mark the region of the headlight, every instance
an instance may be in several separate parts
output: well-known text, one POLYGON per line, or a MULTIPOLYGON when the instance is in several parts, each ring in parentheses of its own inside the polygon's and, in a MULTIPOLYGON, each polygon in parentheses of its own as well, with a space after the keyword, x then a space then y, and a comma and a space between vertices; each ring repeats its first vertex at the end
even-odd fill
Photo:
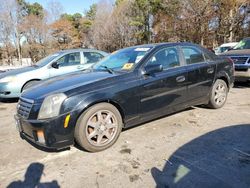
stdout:
POLYGON ((38 119, 46 119, 55 117, 59 115, 61 106, 64 101, 67 97, 65 94, 61 93, 59 94, 54 94, 49 96, 45 98, 43 102, 39 112, 38 119))
POLYGON ((16 76, 9 76, 5 77, 1 79, 0 78, 0 83, 6 83, 16 81, 16 76))

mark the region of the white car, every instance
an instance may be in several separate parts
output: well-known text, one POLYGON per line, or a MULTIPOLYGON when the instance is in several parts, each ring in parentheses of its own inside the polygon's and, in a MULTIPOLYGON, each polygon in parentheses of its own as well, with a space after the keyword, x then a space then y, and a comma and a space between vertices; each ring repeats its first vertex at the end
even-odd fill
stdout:
POLYGON ((238 43, 239 42, 233 42, 231 43, 225 43, 220 46, 216 48, 215 49, 215 54, 218 55, 219 55, 229 50, 230 49, 234 48, 238 43))
POLYGON ((92 49, 73 49, 69 50, 63 50, 48 56, 38 62, 32 66, 15 69, 0 73, 0 99, 5 98, 18 98, 24 90, 25 90, 36 83, 42 80, 48 79, 53 77, 75 72, 90 68, 92 65, 108 55, 108 53, 92 49))

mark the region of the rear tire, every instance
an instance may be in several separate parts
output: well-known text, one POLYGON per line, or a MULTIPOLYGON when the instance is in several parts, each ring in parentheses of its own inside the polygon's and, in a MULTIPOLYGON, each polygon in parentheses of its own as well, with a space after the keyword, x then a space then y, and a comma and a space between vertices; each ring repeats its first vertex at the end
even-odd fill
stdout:
POLYGON ((212 90, 210 94, 210 97, 208 107, 212 108, 213 109, 217 109, 223 107, 226 102, 229 90, 227 85, 225 81, 221 79, 217 79, 213 86, 212 90))
POLYGON ((74 132, 76 142, 84 149, 90 152, 98 152, 106 149, 112 146, 117 140, 119 136, 122 129, 123 123, 122 118, 119 112, 116 107, 108 103, 100 103, 95 105, 94 105, 88 109, 81 115, 77 121, 76 127, 74 132))

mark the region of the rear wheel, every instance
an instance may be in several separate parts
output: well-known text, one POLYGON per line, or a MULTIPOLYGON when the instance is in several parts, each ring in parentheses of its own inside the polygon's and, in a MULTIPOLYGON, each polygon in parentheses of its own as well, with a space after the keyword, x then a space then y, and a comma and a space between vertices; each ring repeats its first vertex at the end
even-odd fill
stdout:
POLYGON ((115 143, 119 136, 122 129, 122 119, 120 114, 118 110, 112 105, 108 103, 100 103, 93 106, 88 109, 79 117, 75 130, 75 138, 77 143, 83 148, 88 151, 92 152, 96 152, 104 150, 110 147, 115 143))
POLYGON ((217 79, 213 86, 210 96, 209 104, 207 105, 211 108, 216 109, 223 107, 226 102, 228 93, 228 87, 225 81, 221 79, 217 79))

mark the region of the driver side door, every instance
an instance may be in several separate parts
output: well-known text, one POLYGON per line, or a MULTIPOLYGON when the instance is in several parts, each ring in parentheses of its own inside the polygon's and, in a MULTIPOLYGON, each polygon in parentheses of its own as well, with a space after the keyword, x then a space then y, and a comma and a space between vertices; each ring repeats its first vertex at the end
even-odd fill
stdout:
POLYGON ((150 75, 142 75, 141 80, 141 93, 140 110, 141 118, 143 121, 152 119, 168 113, 174 108, 178 105, 183 105, 186 99, 187 93, 187 73, 179 54, 179 49, 175 47, 166 47, 161 49, 152 56, 150 60, 146 63, 145 67, 149 65, 156 64, 161 64, 163 67, 163 71, 150 75))
POLYGON ((73 53, 69 53, 61 57, 56 61, 58 66, 58 68, 50 67, 49 72, 50 73, 50 77, 53 77, 69 73, 79 71, 81 64, 82 54, 79 52, 75 52, 73 53))

